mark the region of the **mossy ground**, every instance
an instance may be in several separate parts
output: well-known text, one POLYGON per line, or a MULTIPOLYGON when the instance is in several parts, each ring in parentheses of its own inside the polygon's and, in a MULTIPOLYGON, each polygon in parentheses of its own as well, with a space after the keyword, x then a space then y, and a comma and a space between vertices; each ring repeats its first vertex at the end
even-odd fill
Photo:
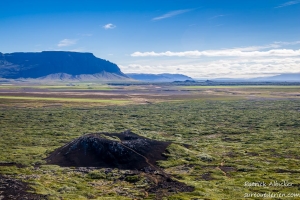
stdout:
MULTIPOLYGON (((167 102, 143 105, 109 106, 94 106, 82 108, 79 104, 73 104, 68 107, 29 107, 17 108, 7 105, 0 108, 0 162, 14 162, 26 166, 22 169, 15 166, 0 166, 0 173, 24 180, 30 183, 37 193, 47 194, 49 199, 154 199, 154 194, 145 194, 145 190, 148 186, 143 176, 137 177, 133 173, 134 181, 129 178, 120 181, 121 175, 128 173, 123 170, 113 169, 107 173, 104 169, 86 169, 64 168, 45 164, 44 160, 53 150, 86 133, 99 132, 119 132, 129 129, 138 134, 153 139, 173 142, 166 153, 170 159, 158 163, 164 170, 178 180, 195 187, 195 192, 174 194, 164 199, 245 199, 245 194, 256 193, 300 193, 300 151, 298 145, 300 141, 300 100, 279 99, 275 100, 249 99, 215 99, 190 100, 175 102, 167 102), (279 182, 286 181, 293 183, 291 187, 282 186, 254 187, 245 186, 245 182, 264 182, 268 184, 275 181, 279 182)), ((249 199, 262 199, 253 197, 249 199)))

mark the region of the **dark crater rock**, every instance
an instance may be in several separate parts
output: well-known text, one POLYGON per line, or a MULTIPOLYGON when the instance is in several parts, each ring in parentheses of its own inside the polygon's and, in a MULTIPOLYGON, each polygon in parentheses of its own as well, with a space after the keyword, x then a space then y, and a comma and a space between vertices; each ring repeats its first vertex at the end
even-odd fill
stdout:
POLYGON ((84 135, 57 149, 46 158, 47 163, 67 167, 96 167, 140 170, 148 167, 157 168, 155 165, 157 160, 165 160, 166 158, 163 154, 171 142, 165 142, 153 140, 137 135, 129 131, 126 131, 122 133, 96 133, 84 135))

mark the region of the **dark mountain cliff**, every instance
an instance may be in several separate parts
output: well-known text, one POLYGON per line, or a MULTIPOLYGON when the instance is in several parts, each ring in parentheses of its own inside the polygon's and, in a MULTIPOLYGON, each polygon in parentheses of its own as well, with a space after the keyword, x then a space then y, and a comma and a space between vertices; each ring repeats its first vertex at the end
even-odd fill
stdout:
POLYGON ((117 65, 106 60, 101 59, 96 57, 91 53, 66 52, 60 51, 45 51, 38 53, 10 53, 4 54, 0 53, 0 77, 5 78, 11 79, 24 78, 36 78, 43 77, 47 76, 51 74, 60 74, 60 73, 72 75, 73 76, 85 74, 111 74, 118 77, 125 78, 129 78, 124 74, 123 74, 117 65))

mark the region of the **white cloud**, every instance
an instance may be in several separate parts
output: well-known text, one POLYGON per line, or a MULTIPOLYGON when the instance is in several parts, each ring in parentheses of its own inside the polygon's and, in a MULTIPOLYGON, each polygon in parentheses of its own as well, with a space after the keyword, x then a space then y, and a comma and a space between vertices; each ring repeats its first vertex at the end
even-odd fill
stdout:
POLYGON ((110 23, 103 26, 103 28, 107 30, 109 29, 113 29, 117 27, 113 24, 110 23))
POLYGON ((171 11, 167 13, 160 16, 156 17, 151 20, 155 20, 154 21, 165 19, 168 18, 181 14, 191 11, 193 9, 186 9, 182 10, 179 10, 171 11))
POLYGON ((64 47, 73 45, 77 43, 77 40, 75 39, 64 39, 60 41, 57 45, 59 47, 64 47))
POLYGON ((255 77, 268 76, 285 73, 300 73, 300 58, 291 57, 293 58, 279 58, 243 59, 223 59, 212 61, 195 61, 192 63, 177 62, 177 64, 158 63, 140 64, 119 65, 123 72, 128 73, 144 73, 144 72, 157 74, 158 73, 178 73, 178 69, 180 69, 180 73, 196 78, 239 78, 250 78, 255 77))
POLYGON ((286 42, 278 41, 270 44, 259 46, 240 47, 227 49, 215 50, 210 50, 200 51, 196 50, 192 51, 176 52, 167 51, 158 53, 153 51, 149 52, 138 52, 138 51, 131 54, 132 57, 160 57, 164 56, 175 57, 199 57, 203 56, 212 57, 224 56, 232 57, 234 56, 239 57, 264 56, 299 56, 299 52, 300 50, 284 49, 276 49, 285 46, 289 46, 296 45, 300 44, 300 41, 286 42), (265 49, 271 49, 268 51, 258 51, 265 49))
POLYGON ((259 46, 255 46, 243 47, 233 48, 234 50, 249 51, 253 51, 266 49, 279 48, 285 46, 290 46, 300 44, 300 41, 286 42, 276 41, 278 42, 274 42, 270 44, 259 46))
POLYGON ((234 50, 247 51, 254 51, 266 49, 277 48, 281 48, 279 47, 283 46, 278 43, 274 43, 270 44, 261 46, 255 46, 243 47, 233 48, 234 50))
POLYGON ((279 42, 274 42, 274 44, 277 44, 282 46, 285 45, 295 45, 300 44, 300 41, 287 42, 277 41, 279 42))
POLYGON ((267 57, 282 56, 286 57, 295 56, 300 56, 300 49, 298 50, 286 49, 274 49, 266 51, 245 51, 233 49, 227 49, 223 50, 213 50, 199 51, 197 50, 193 51, 173 52, 169 51, 156 53, 157 52, 135 52, 130 55, 133 57, 147 57, 145 56, 156 57, 166 56, 173 57, 199 57, 203 56, 210 57, 267 57))
POLYGON ((290 1, 282 4, 274 8, 280 8, 293 5, 298 4, 300 3, 300 0, 293 0, 295 1, 290 1))
POLYGON ((172 52, 173 51, 159 52, 135 52, 130 55, 136 60, 122 65, 120 67, 125 73, 142 73, 146 71, 148 73, 178 73, 180 68, 180 73, 197 78, 216 78, 220 77, 231 78, 248 78, 287 73, 300 73, 300 51, 299 47, 300 41, 285 42, 281 41, 277 41, 270 44, 258 46, 241 47, 228 49, 213 50, 172 52), (294 49, 291 47, 294 45, 298 45, 294 49))
POLYGON ((160 57, 164 56, 173 57, 199 57, 203 56, 210 57, 250 57, 257 56, 261 57, 276 56, 300 56, 300 50, 286 49, 277 49, 285 46, 289 46, 296 45, 300 44, 300 41, 286 42, 277 41, 270 44, 259 46, 240 47, 228 49, 198 51, 198 50, 191 51, 175 52, 170 51, 162 52, 158 52, 158 53, 153 51, 149 52, 135 52, 130 55, 133 57, 160 57), (267 51, 261 51, 259 50, 270 49, 267 51))

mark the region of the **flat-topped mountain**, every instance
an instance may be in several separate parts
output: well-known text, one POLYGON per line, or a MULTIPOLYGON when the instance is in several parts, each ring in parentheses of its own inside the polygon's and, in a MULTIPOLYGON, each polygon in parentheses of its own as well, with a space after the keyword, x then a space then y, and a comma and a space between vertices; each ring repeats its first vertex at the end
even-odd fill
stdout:
POLYGON ((96 79, 100 79, 103 78, 107 80, 122 79, 129 79, 129 77, 122 73, 120 69, 117 65, 106 60, 95 57, 92 53, 67 52, 61 51, 42 51, 44 52, 32 53, 5 53, 7 54, 0 53, 0 77, 9 79, 26 78, 41 78, 41 77, 46 79, 59 77, 58 79, 62 80, 62 73, 64 78, 76 79, 80 80, 83 77, 92 77, 96 79))

